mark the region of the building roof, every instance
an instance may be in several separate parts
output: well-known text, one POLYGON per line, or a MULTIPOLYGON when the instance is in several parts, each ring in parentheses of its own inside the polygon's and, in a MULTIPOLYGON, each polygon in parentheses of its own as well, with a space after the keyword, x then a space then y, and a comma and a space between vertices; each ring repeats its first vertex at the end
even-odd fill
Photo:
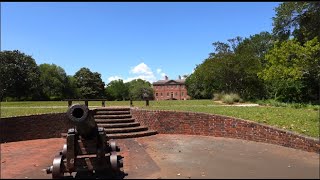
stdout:
POLYGON ((185 79, 179 79, 175 80, 159 80, 153 83, 153 85, 161 85, 174 84, 172 85, 179 84, 185 84, 185 79))

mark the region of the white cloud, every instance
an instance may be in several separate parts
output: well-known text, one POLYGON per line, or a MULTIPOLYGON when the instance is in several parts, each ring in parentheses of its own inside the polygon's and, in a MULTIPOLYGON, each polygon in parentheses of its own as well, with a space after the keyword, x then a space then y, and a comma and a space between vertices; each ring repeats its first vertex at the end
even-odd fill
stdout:
POLYGON ((138 65, 134 67, 130 70, 130 73, 137 74, 151 75, 152 77, 153 73, 149 67, 144 63, 143 62, 138 65))
POLYGON ((165 74, 166 75, 162 70, 163 69, 159 68, 156 69, 157 77, 155 75, 149 66, 142 62, 136 66, 131 68, 129 72, 129 77, 125 78, 123 78, 119 76, 112 76, 108 78, 109 82, 113 80, 121 79, 124 81, 122 82, 127 82, 131 81, 135 79, 142 79, 150 82, 150 83, 154 82, 158 79, 164 79, 165 74), (160 78, 157 76, 161 75, 161 77, 160 78))
POLYGON ((110 82, 114 80, 122 79, 124 79, 118 76, 112 76, 108 78, 109 83, 110 82))
POLYGON ((150 68, 144 63, 143 62, 141 63, 136 66, 132 68, 131 67, 130 73, 135 75, 134 77, 130 77, 125 80, 126 82, 130 81, 134 79, 140 79, 138 78, 151 82, 151 83, 153 82, 157 79, 156 78, 154 74, 150 68))
POLYGON ((159 75, 162 71, 163 70, 159 68, 156 70, 159 75))

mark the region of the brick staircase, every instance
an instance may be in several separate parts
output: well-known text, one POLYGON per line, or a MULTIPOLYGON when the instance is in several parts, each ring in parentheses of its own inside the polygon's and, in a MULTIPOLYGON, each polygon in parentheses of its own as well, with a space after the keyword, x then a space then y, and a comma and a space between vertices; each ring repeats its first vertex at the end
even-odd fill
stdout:
POLYGON ((152 130, 148 130, 148 127, 144 126, 141 126, 140 123, 135 121, 130 112, 130 108, 128 107, 109 107, 105 108, 100 108, 96 109, 96 112, 94 116, 96 122, 99 127, 103 127, 105 130, 106 134, 109 139, 115 139, 132 138, 152 135, 157 134, 157 132, 152 130))

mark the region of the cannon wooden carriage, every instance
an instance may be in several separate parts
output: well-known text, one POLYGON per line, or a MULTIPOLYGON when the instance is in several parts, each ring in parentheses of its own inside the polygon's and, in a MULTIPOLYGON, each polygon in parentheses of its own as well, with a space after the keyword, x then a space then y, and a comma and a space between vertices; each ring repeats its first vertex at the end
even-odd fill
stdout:
POLYGON ((93 177, 115 177, 122 173, 121 169, 123 166, 123 157, 117 154, 121 149, 116 145, 115 141, 111 141, 107 138, 104 130, 102 127, 98 127, 93 116, 95 110, 89 110, 86 105, 75 104, 68 108, 67 115, 68 119, 73 123, 75 127, 68 130, 66 141, 62 149, 55 157, 52 165, 46 169, 47 174, 51 173, 53 179, 59 179, 67 177, 73 177, 72 173, 76 173, 81 174, 85 173, 93 177), (69 173, 69 176, 65 176, 65 173, 69 173))

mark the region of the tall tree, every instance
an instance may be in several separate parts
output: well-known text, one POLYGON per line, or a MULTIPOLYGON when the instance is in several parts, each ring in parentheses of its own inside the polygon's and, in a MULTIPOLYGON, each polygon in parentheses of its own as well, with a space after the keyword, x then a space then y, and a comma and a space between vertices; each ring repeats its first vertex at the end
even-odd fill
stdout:
POLYGON ((152 88, 150 82, 140 79, 135 79, 129 82, 128 83, 129 91, 129 95, 130 99, 135 100, 144 100, 144 94, 145 92, 149 99, 153 99, 154 97, 153 89, 152 88))
POLYGON ((275 37, 271 34, 269 32, 263 31, 258 34, 252 35, 248 38, 245 38, 242 42, 238 44, 235 49, 235 53, 240 54, 246 54, 253 57, 259 61, 262 67, 265 67, 266 64, 265 55, 270 49, 272 49, 275 42, 275 37))
POLYGON ((104 97, 104 87, 105 85, 101 78, 101 74, 100 74, 96 72, 91 72, 89 68, 86 68, 84 67, 75 73, 74 77, 76 81, 77 86, 79 89, 79 93, 81 98, 88 98, 93 99, 100 98, 104 97))
POLYGON ((77 86, 77 83, 75 77, 74 77, 70 75, 67 76, 67 81, 66 86, 64 90, 64 94, 63 92, 65 98, 80 98, 80 90, 77 86))
POLYGON ((68 82, 67 76, 66 73, 63 68, 54 64, 49 64, 45 63, 39 65, 40 72, 40 79, 42 86, 43 92, 47 99, 54 100, 60 100, 66 97, 64 93, 65 93, 68 82))
POLYGON ((302 45, 295 39, 282 42, 283 43, 277 43, 273 49, 269 51, 266 57, 268 64, 266 68, 258 75, 272 85, 273 98, 283 101, 299 102, 304 101, 316 101, 319 99, 320 77, 320 44, 316 37, 312 40, 308 41, 302 45))
POLYGON ((229 43, 218 42, 212 43, 215 49, 203 63, 197 66, 193 74, 190 75, 186 80, 186 85, 188 89, 188 94, 192 97, 197 99, 200 98, 212 98, 213 93, 216 92, 236 93, 240 94, 243 98, 248 99, 260 98, 265 96, 265 90, 262 80, 258 78, 257 73, 260 72, 265 64, 264 55, 272 46, 273 42, 271 33, 262 32, 244 39, 240 37, 238 37, 228 40, 229 43))
POLYGON ((21 52, 17 50, 12 51, 0 51, 0 75, 1 73, 0 80, 0 91, 1 101, 5 97, 12 97, 18 100, 31 99, 39 98, 40 94, 40 79, 39 81, 40 72, 38 67, 35 61, 32 57, 21 52))
POLYGON ((273 17, 273 33, 282 41, 289 39, 290 36, 297 38, 300 43, 304 43, 309 40, 311 40, 315 37, 320 38, 320 1, 308 1, 310 2, 301 1, 299 2, 285 2, 281 4, 275 9, 276 13, 275 17, 273 17))
POLYGON ((117 79, 119 80, 114 80, 108 83, 107 87, 106 88, 106 94, 107 94, 109 99, 112 100, 124 100, 129 99, 129 90, 127 84, 124 83, 122 79, 117 79))

